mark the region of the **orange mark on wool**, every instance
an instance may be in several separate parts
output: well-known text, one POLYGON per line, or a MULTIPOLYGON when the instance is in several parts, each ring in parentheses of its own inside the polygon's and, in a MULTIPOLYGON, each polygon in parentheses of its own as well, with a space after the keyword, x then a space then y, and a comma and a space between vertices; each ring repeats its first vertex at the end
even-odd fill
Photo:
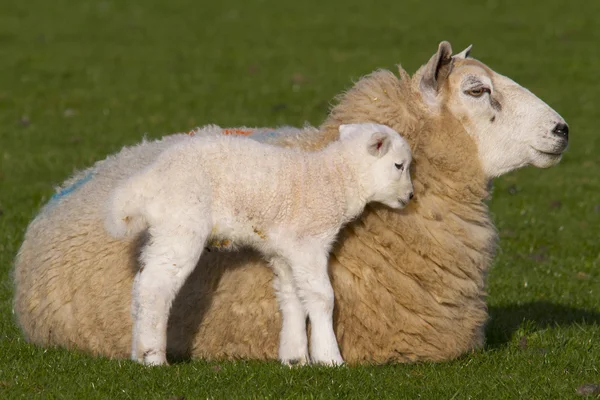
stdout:
POLYGON ((253 132, 253 130, 245 129, 240 129, 234 128, 232 129, 223 129, 222 132, 225 135, 242 135, 246 136, 252 134, 253 132))
MULTIPOLYGON (((229 128, 225 129, 222 129, 222 134, 227 135, 240 135, 247 136, 253 133, 253 130, 249 129, 229 128)), ((187 135, 192 136, 194 136, 198 130, 198 128, 195 129, 188 132, 187 131, 187 135)))

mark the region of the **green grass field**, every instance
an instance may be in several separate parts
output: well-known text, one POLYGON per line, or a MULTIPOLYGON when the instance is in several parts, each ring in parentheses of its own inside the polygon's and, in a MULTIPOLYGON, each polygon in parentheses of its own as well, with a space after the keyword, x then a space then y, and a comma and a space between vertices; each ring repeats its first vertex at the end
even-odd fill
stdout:
POLYGON ((95 0, 15 1, 0 1, 0 398, 120 398, 145 399, 246 398, 307 398, 552 399, 578 398, 577 389, 587 383, 600 384, 600 136, 598 125, 600 98, 600 2, 596 0, 491 0, 366 2, 354 0, 289 2, 270 0, 220 2, 95 0), (167 368, 145 368, 129 361, 100 359, 60 349, 42 349, 25 343, 13 320, 10 270, 27 224, 53 192, 53 188, 70 174, 145 136, 155 137, 212 122, 225 126, 321 123, 333 97, 365 73, 400 63, 412 73, 434 53, 440 40, 450 40, 456 53, 473 42, 473 56, 527 87, 557 110, 571 126, 571 144, 561 164, 549 170, 523 169, 497 180, 490 206, 500 234, 500 248, 489 276, 490 321, 485 349, 451 362, 436 364, 287 369, 274 362, 181 363, 167 368))

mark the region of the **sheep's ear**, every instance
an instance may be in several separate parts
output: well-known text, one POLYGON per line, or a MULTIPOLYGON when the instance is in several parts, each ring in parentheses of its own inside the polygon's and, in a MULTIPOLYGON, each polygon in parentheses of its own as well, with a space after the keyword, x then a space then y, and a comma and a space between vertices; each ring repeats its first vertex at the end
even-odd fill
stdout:
POLYGON ((431 58, 425 66, 423 75, 420 84, 420 89, 425 100, 428 102, 434 101, 442 85, 443 81, 447 78, 451 71, 452 67, 452 49, 450 43, 446 41, 444 41, 439 44, 437 52, 431 58))
POLYGON ((461 52, 457 54, 452 57, 454 59, 465 59, 469 57, 471 50, 473 45, 471 44, 465 49, 461 52))
POLYGON ((371 136, 367 144, 368 153, 372 155, 377 157, 381 157, 387 153, 389 149, 390 145, 390 137, 388 134, 381 132, 374 132, 371 136))

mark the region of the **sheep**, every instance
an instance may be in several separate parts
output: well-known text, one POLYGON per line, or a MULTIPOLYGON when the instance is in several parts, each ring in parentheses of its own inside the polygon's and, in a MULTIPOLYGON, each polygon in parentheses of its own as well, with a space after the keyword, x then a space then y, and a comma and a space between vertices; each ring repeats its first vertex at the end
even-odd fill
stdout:
POLYGON ((343 364, 332 326, 334 295, 327 272, 329 251, 341 227, 358 216, 368 202, 378 202, 395 209, 402 209, 414 195, 410 175, 411 152, 408 145, 396 132, 385 126, 376 124, 351 124, 339 126, 340 138, 320 151, 309 152, 266 145, 248 138, 223 136, 195 137, 167 149, 149 166, 121 183, 113 192, 108 202, 106 228, 116 238, 138 235, 147 229, 150 237, 140 256, 142 268, 134 280, 132 300, 133 328, 132 359, 145 364, 156 365, 166 364, 167 325, 169 309, 177 293, 198 262, 203 249, 209 240, 226 241, 228 248, 253 247, 265 257, 275 273, 274 285, 282 317, 279 357, 284 364, 305 364, 309 361, 305 323, 307 315, 312 327, 310 358, 313 362, 328 365, 343 364))
MULTIPOLYGON (((412 77, 400 67, 398 75, 382 69, 364 77, 340 97, 324 123, 318 128, 262 130, 247 137, 282 146, 310 150, 320 149, 338 138, 338 125, 366 121, 388 125, 407 139, 413 154, 411 173, 415 197, 404 210, 391 210, 375 205, 368 205, 360 218, 344 227, 330 255, 330 275, 335 294, 334 327, 342 355, 346 364, 448 360, 483 346, 486 317, 485 279, 496 249, 497 235, 486 204, 492 179, 527 165, 544 168, 557 164, 568 143, 568 126, 558 114, 528 90, 469 56, 469 49, 453 56, 450 44, 442 41, 434 54, 412 77)), ((180 140, 187 135, 173 135, 124 150, 77 176, 94 175, 76 190, 44 207, 28 228, 15 264, 15 314, 27 340, 40 345, 75 348, 110 357, 127 357, 130 353, 131 331, 129 312, 132 280, 138 269, 137 252, 144 241, 137 239, 114 240, 102 229, 103 216, 98 212, 115 183, 141 165, 148 165, 167 143, 180 140)), ((173 359, 190 358, 219 359, 277 359, 280 318, 272 291, 272 275, 261 258, 251 250, 236 252, 206 252, 176 298, 169 322, 167 351, 173 359)))

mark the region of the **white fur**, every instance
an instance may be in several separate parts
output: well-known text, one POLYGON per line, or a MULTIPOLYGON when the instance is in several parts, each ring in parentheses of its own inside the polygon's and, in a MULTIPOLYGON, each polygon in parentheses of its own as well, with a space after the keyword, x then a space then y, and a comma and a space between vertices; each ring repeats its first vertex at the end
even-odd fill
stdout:
POLYGON ((481 65, 467 65, 457 66, 449 77, 450 87, 454 89, 456 94, 448 104, 449 111, 459 120, 464 122, 465 129, 476 141, 480 160, 484 171, 490 179, 498 177, 516 169, 529 165, 533 165, 540 168, 547 168, 558 163, 568 143, 567 137, 552 133, 557 124, 565 124, 564 119, 554 110, 528 90, 506 77, 485 68, 481 65), (479 97, 474 97, 468 94, 468 90, 479 85, 490 91, 479 97))
POLYGON ((334 296, 327 269, 329 249, 342 226, 360 214, 368 202, 375 201, 399 209, 407 204, 413 192, 409 169, 412 160, 409 146, 399 134, 387 126, 375 124, 340 125, 340 139, 319 152, 306 152, 272 146, 241 137, 193 137, 179 142, 164 152, 144 170, 121 183, 113 192, 108 203, 106 228, 115 238, 136 234, 147 228, 149 239, 140 256, 142 268, 136 276, 132 293, 132 314, 134 322, 132 345, 132 359, 151 365, 166 364, 166 332, 170 307, 177 293, 196 265, 208 240, 219 241, 229 248, 250 246, 258 250, 268 259, 275 274, 274 285, 282 315, 279 357, 283 363, 309 362, 306 333, 306 315, 310 318, 312 329, 310 352, 312 362, 334 365, 343 363, 334 333, 332 319, 334 296))
POLYGON ((485 173, 490 180, 516 169, 529 165, 544 168, 552 166, 558 163, 568 144, 568 128, 563 118, 545 103, 529 91, 508 78, 493 71, 480 62, 469 58, 472 45, 455 56, 451 56, 452 50, 449 42, 441 42, 437 52, 420 71, 421 78, 419 89, 424 102, 433 114, 439 114, 443 108, 447 108, 457 121, 461 121, 467 133, 473 137, 477 145, 479 158, 485 173), (473 89, 481 89, 478 94, 473 89))
MULTIPOLYGON (((461 90, 459 101, 450 104, 450 109, 456 116, 467 115, 469 123, 465 128, 475 139, 478 146, 479 156, 486 174, 489 178, 495 178, 511 171, 531 164, 541 168, 553 166, 560 161, 562 153, 568 144, 565 138, 552 133, 553 128, 558 124, 565 122, 561 116, 529 91, 508 78, 496 73, 490 78, 481 67, 471 65, 462 67, 469 70, 469 75, 474 76, 492 92, 476 98, 464 93, 470 84, 465 81, 460 84, 461 90), (499 103, 502 110, 496 110, 492 107, 490 98, 499 103)), ((465 74, 456 74, 454 76, 465 76, 465 74)))

